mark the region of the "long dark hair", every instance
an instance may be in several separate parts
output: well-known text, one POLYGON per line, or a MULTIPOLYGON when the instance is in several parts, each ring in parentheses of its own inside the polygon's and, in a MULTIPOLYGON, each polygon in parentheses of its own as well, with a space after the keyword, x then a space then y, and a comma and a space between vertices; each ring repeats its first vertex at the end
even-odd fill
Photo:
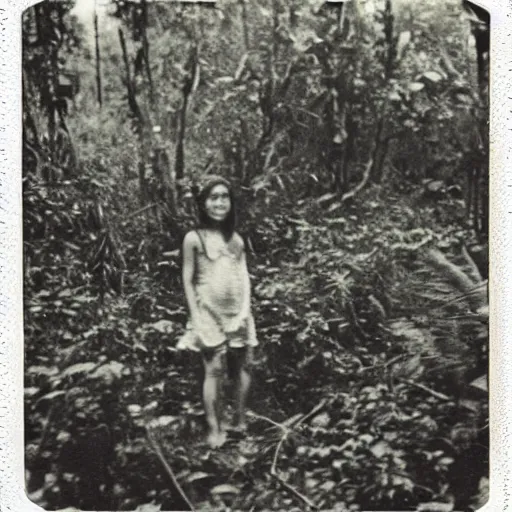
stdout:
POLYGON ((236 225, 236 217, 235 198, 231 184, 225 178, 218 176, 212 176, 201 188, 196 197, 197 206, 198 208, 199 228, 204 228, 219 227, 225 239, 229 241, 233 235, 236 225), (218 185, 224 185, 228 190, 231 206, 227 216, 220 224, 220 226, 207 214, 205 204, 208 197, 213 188, 218 185))

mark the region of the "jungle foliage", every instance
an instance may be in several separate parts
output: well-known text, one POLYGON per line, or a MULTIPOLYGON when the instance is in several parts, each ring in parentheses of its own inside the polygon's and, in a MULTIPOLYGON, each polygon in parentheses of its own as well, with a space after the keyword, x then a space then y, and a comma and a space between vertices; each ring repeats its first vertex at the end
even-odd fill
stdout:
POLYGON ((487 298, 488 175, 487 92, 488 17, 479 10, 459 1, 354 0, 329 4, 313 0, 224 0, 216 5, 112 0, 103 15, 84 22, 73 15, 73 1, 43 2, 27 10, 23 19, 23 152, 26 467, 28 496, 46 509, 173 510, 468 510, 486 502, 488 477, 487 298), (200 400, 201 363, 197 357, 174 350, 187 316, 181 284, 180 244, 195 215, 193 193, 199 179, 209 172, 226 175, 236 186, 240 210, 240 231, 247 242, 259 339, 248 437, 210 454, 202 443, 203 421, 200 400))

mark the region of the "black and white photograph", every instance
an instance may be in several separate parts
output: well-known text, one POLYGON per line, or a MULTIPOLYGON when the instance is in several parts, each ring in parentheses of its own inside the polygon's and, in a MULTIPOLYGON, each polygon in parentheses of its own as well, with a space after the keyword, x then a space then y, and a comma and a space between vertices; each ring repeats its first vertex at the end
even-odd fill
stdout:
POLYGON ((489 305, 490 13, 468 0, 214 0, 45 0, 25 9, 22 19, 22 141, 24 400, 24 475, 27 498, 44 510, 195 511, 382 511, 467 512, 479 510, 489 500, 489 305))

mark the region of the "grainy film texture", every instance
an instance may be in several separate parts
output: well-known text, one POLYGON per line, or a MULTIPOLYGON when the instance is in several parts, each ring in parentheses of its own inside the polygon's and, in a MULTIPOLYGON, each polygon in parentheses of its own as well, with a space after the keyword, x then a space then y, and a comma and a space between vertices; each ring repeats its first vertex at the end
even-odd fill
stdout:
POLYGON ((26 485, 29 498, 46 509, 163 511, 167 510, 336 510, 398 510, 449 511, 478 509, 488 498, 488 88, 489 14, 479 7, 461 0, 356 0, 336 2, 293 0, 226 0, 215 2, 108 0, 41 1, 23 14, 23 177, 26 485))

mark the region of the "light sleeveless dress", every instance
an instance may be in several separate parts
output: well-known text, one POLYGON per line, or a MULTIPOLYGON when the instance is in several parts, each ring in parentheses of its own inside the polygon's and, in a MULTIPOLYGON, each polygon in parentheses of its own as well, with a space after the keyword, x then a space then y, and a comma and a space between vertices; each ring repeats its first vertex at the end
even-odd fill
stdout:
POLYGON ((197 230, 196 232, 201 242, 201 248, 196 251, 194 275, 194 289, 198 312, 198 325, 194 328, 188 323, 186 331, 177 344, 178 349, 198 351, 220 347, 226 342, 230 347, 239 348, 258 345, 253 315, 249 313, 248 317, 241 327, 235 332, 233 322, 241 309, 246 290, 247 269, 242 260, 243 245, 230 242, 231 248, 223 247, 214 256, 208 253, 205 241, 205 234, 197 230))

